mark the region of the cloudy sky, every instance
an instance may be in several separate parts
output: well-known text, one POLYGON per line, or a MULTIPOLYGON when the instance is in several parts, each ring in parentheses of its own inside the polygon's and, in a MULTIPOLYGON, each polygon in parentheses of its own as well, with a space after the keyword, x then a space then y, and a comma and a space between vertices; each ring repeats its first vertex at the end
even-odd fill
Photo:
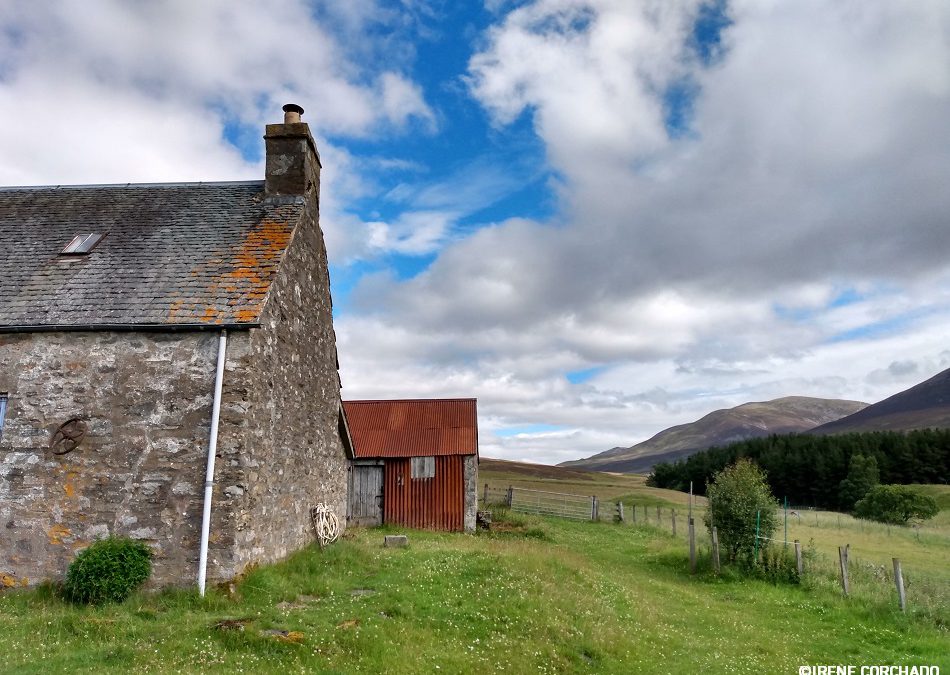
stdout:
POLYGON ((283 102, 302 104, 323 158, 322 221, 329 247, 345 398, 462 396, 479 398, 481 455, 553 463, 640 441, 663 429, 742 402, 797 395, 876 401, 950 367, 950 8, 946 0, 711 0, 472 0, 352 0, 240 2, 233 0, 4 0, 0 13, 0 185, 262 179, 263 124, 280 121, 283 102))

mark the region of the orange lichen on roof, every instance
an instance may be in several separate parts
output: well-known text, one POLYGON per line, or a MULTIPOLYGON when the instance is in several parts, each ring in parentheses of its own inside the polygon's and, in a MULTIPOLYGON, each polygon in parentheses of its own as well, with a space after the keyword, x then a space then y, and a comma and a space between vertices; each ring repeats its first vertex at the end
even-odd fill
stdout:
POLYGON ((268 290, 272 277, 278 266, 292 234, 293 226, 285 222, 277 222, 265 220, 250 230, 245 237, 240 248, 236 252, 232 261, 234 268, 222 276, 222 280, 230 279, 246 281, 249 285, 248 293, 258 292, 264 294, 268 290))
POLYGON ((294 219, 284 221, 264 220, 249 229, 238 246, 233 249, 224 272, 220 272, 221 264, 227 256, 206 261, 192 272, 193 277, 210 277, 208 286, 199 293, 206 300, 198 302, 176 301, 169 306, 169 321, 197 321, 216 324, 232 321, 240 323, 255 323, 259 318, 267 293, 280 265, 284 252, 289 244, 294 230, 294 219))
POLYGON ((233 314, 236 321, 244 323, 245 322, 253 322, 258 318, 261 309, 261 305, 255 305, 250 308, 238 310, 233 314))
POLYGON ((174 320, 178 318, 182 310, 185 301, 177 300, 172 302, 169 308, 169 320, 174 320))

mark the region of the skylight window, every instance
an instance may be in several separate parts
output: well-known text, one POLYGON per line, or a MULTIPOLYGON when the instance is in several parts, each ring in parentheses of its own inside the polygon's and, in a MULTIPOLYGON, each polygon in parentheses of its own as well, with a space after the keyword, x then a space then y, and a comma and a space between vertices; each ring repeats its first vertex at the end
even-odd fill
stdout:
POLYGON ((61 254, 66 255, 80 255, 89 253, 106 235, 99 233, 77 234, 62 251, 61 254))

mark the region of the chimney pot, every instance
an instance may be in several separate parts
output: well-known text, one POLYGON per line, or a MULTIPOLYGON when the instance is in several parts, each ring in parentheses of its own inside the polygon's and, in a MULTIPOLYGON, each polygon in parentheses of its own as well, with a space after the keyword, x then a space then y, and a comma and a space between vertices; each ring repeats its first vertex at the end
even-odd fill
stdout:
POLYGON ((301 121, 302 106, 290 103, 283 106, 285 116, 282 124, 266 124, 264 137, 266 146, 265 167, 265 199, 274 199, 305 197, 313 202, 313 207, 316 213, 319 189, 320 167, 320 159, 307 123, 301 121))
POLYGON ((284 112, 284 124, 292 124, 301 122, 301 114, 305 111, 302 107, 296 104, 288 103, 281 108, 284 112))

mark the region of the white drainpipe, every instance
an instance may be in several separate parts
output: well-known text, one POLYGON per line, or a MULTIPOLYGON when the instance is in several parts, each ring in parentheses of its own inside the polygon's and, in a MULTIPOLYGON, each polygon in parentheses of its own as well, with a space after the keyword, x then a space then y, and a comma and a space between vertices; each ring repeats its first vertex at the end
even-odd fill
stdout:
POLYGON ((198 583, 200 596, 205 596, 205 589, 210 522, 215 460, 224 372, 227 336, 227 332, 222 330, 219 337, 217 364, 208 450, 205 481, 204 498, 198 576, 198 583))

